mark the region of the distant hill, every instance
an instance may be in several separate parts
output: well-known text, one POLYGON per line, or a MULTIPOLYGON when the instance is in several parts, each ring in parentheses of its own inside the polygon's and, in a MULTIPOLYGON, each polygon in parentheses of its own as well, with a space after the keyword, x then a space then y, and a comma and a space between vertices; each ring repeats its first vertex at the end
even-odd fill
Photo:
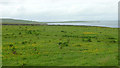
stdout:
POLYGON ((74 23, 87 22, 91 22, 89 21, 64 21, 52 22, 39 22, 35 21, 23 20, 11 19, 3 19, 5 18, 1 19, 0 20, 2 20, 2 24, 40 24, 53 23, 74 23))
POLYGON ((0 20, 2 20, 2 24, 40 24, 40 22, 33 21, 23 20, 10 19, 1 19, 0 20))

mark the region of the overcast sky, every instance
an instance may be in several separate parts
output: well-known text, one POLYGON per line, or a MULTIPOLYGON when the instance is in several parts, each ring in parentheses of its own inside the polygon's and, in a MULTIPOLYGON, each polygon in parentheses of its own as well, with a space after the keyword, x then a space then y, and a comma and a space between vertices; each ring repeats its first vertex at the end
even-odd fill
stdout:
POLYGON ((81 21, 82 19, 82 21, 91 20, 89 21, 94 20, 117 20, 118 18, 118 1, 120 0, 0 0, 0 18, 5 18, 22 19, 27 20, 44 21, 68 21, 73 20, 71 21, 77 20, 81 21))

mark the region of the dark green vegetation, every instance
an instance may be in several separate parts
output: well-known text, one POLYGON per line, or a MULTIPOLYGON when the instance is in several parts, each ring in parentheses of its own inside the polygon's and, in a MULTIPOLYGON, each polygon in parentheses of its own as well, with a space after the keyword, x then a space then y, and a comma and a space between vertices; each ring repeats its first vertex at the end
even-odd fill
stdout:
POLYGON ((117 66, 118 64, 118 29, 116 28, 110 28, 98 27, 78 26, 30 26, 32 25, 27 26, 19 25, 20 26, 14 25, 3 25, 2 27, 3 33, 2 37, 3 45, 3 50, 2 48, 3 54, 3 66, 117 66))

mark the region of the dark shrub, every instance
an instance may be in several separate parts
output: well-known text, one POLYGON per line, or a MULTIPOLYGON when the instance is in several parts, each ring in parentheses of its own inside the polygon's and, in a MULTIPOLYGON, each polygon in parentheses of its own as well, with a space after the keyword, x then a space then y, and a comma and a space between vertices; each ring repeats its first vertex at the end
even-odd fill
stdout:
POLYGON ((8 45, 11 47, 13 47, 13 44, 8 45))
POLYGON ((91 37, 90 39, 89 37, 88 42, 92 42, 91 37))
POLYGON ((68 46, 69 42, 69 40, 66 41, 68 42, 59 42, 58 44, 60 49, 62 49, 62 47, 67 46, 68 46))
POLYGON ((28 41, 23 41, 22 44, 26 44, 27 42, 28 41))
POLYGON ((19 32, 19 35, 21 35, 21 32, 19 32))
POLYGON ((62 31, 60 32, 64 32, 66 31, 62 31))
POLYGON ((81 45, 79 43, 78 45, 74 45, 80 47, 81 45))
POLYGON ((32 34, 32 31, 30 30, 29 29, 28 34, 32 34))

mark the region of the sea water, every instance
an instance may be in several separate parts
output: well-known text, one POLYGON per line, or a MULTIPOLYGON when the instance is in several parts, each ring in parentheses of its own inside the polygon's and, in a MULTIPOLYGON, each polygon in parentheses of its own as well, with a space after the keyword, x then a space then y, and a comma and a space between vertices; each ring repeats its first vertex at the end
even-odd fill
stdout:
POLYGON ((119 28, 120 26, 118 26, 118 21, 92 21, 94 22, 90 21, 92 22, 81 22, 73 23, 75 22, 69 23, 46 23, 49 25, 67 25, 80 26, 95 26, 106 27, 119 28))

